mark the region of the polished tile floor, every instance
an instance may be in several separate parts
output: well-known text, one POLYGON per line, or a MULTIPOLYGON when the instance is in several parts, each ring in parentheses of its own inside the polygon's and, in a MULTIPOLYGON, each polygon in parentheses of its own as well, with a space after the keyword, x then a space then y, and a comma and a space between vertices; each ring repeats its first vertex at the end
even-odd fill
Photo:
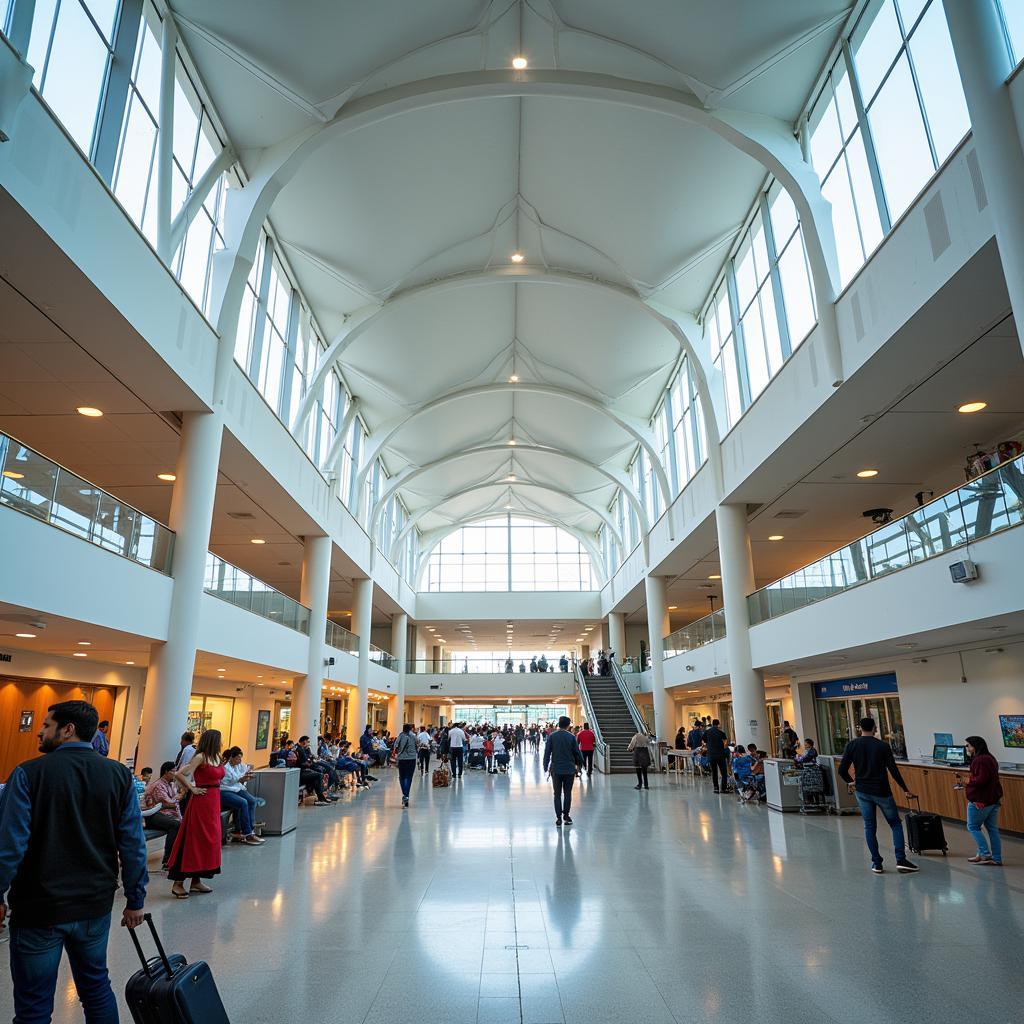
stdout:
MULTIPOLYGON (((215 894, 174 902, 166 878, 154 876, 149 906, 168 947, 211 962, 233 1024, 361 1024, 588 1024, 740 1022, 921 1024, 928 1021, 1018 1022, 1024 1002, 1024 842, 1007 840, 1004 869, 970 866, 971 841, 962 829, 947 826, 951 857, 923 856, 917 876, 870 875, 859 819, 788 816, 713 795, 707 783, 658 777, 647 794, 634 791, 632 777, 598 777, 577 785, 573 828, 557 830, 538 760, 530 754, 505 777, 470 773, 451 789, 434 790, 417 775, 410 810, 402 812, 396 773, 382 771, 379 785, 332 807, 301 809, 298 831, 258 848, 228 848, 215 894)), ((115 927, 110 942, 111 973, 118 992, 137 964, 127 937, 115 927)), ((69 973, 62 968, 55 1021, 81 1021, 69 973)), ((10 983, 0 984, 0 1019, 11 1019, 10 983)))

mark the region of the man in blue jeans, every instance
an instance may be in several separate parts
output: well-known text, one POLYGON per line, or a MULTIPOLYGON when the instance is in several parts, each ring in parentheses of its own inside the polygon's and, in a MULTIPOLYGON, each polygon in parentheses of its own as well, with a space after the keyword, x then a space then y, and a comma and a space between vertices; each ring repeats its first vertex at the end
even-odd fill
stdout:
POLYGON ((17 1024, 46 1024, 51 1020, 61 954, 66 950, 78 994, 90 1024, 118 1024, 118 1012, 107 969, 106 950, 119 869, 127 901, 121 924, 132 929, 141 923, 148 875, 139 803, 131 773, 124 765, 100 755, 90 744, 99 724, 96 709, 85 701, 66 701, 50 706, 39 735, 39 750, 45 755, 15 767, 0 800, 0 923, 12 910, 10 960, 17 1024))
POLYGON ((881 810, 892 831, 897 871, 901 873, 918 872, 918 867, 906 858, 904 831, 889 783, 889 774, 893 777, 909 798, 913 798, 898 769, 890 746, 875 736, 876 724, 874 718, 866 717, 860 720, 860 736, 847 744, 837 773, 855 794, 864 820, 865 839, 871 855, 871 871, 876 874, 883 874, 883 862, 877 842, 877 810, 881 810), (849 772, 852 765, 855 775, 852 780, 849 772))

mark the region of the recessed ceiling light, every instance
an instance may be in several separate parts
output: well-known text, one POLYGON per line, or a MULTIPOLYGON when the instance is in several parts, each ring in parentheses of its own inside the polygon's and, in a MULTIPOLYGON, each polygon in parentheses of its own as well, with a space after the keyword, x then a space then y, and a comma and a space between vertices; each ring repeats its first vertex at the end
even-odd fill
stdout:
POLYGON ((525 256, 520 252, 513 252, 510 257, 511 261, 516 264, 520 264, 525 261, 525 256))
POLYGON ((89 641, 87 641, 83 640, 76 643, 80 646, 90 646, 93 644, 89 641))
POLYGON ((19 632, 14 635, 19 638, 36 638, 37 634, 33 633, 23 632, 19 632))
POLYGON ((722 575, 718 574, 712 574, 708 576, 709 581, 710 580, 720 580, 722 575))
POLYGON ((856 475, 859 478, 866 479, 875 477, 879 475, 879 471, 875 469, 863 469, 865 470, 858 471, 856 475))
POLYGON ((673 611, 678 609, 678 606, 672 605, 673 606, 668 606, 668 611, 673 611))
POLYGON ((125 662, 125 664, 130 666, 135 665, 135 662, 132 660, 130 660, 125 662))
POLYGON ((158 479, 165 482, 172 482, 176 481, 176 474, 172 473, 160 473, 156 475, 158 479))
POLYGON ((987 403, 982 401, 974 401, 963 404, 958 407, 958 412, 965 414, 975 413, 983 410, 987 407, 987 403))
POLYGON ((780 541, 784 539, 784 535, 770 535, 767 539, 770 541, 780 541))
POLYGON ((103 412, 98 408, 86 406, 78 407, 76 410, 80 415, 91 418, 103 417, 103 412))
POLYGON ((87 653, 85 652, 74 652, 73 655, 75 657, 83 658, 87 657, 87 653))
POLYGON ((513 58, 512 63, 512 67, 516 70, 525 70, 528 66, 528 59, 520 55, 513 58))
POLYGON ((6 478, 14 480, 24 479, 24 474, 11 470, 4 470, 2 475, 6 478))
POLYGON ((258 545, 262 545, 266 543, 265 539, 261 538, 251 538, 250 541, 253 544, 258 545))

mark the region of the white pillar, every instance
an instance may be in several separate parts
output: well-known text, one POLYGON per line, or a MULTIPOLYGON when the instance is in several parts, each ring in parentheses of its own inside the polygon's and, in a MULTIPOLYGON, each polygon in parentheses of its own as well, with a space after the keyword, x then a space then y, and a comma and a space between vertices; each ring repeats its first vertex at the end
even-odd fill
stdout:
POLYGON ((625 643, 625 617, 623 612, 609 612, 608 619, 609 644, 616 657, 616 662, 620 664, 624 661, 626 656, 625 643))
POLYGON ((729 665, 736 739, 743 744, 755 742, 763 749, 770 749, 771 738, 768 732, 763 675, 753 669, 749 633, 749 618, 746 598, 755 588, 751 546, 747 524, 746 506, 742 504, 723 504, 718 507, 716 515, 726 628, 726 649, 729 665))
MULTIPOLYGON (((996 0, 944 0, 944 8, 972 126, 973 142, 989 202, 999 251, 1012 308, 1019 322, 1024 321, 1024 197, 1021 184, 1024 180, 1024 149, 1016 121, 1006 80, 1013 70, 1006 44, 996 0)), ((1020 333, 1020 343, 1024 348, 1024 333, 1020 333)))
POLYGON ((372 622, 372 607, 373 585, 372 579, 354 579, 353 584, 353 602, 352 631, 358 635, 358 665, 357 684, 350 694, 350 699, 347 730, 348 739, 355 745, 362 734, 367 723, 367 710, 369 683, 369 650, 372 622))
POLYGON ((665 689, 664 676, 664 636, 668 633, 669 621, 667 606, 667 578, 648 575, 645 579, 645 590, 648 624, 648 639, 652 669, 652 693, 654 712, 654 730, 657 738, 671 743, 676 731, 674 701, 665 689))
POLYGON ((158 767, 161 762, 175 755, 179 747, 179 737, 185 729, 196 654, 205 574, 221 446, 222 424, 220 417, 212 413, 185 412, 170 513, 170 527, 175 533, 172 566, 174 578, 166 642, 152 644, 146 680, 139 750, 140 763, 158 767))
POLYGON ((295 679, 292 692, 291 730, 294 739, 308 734, 315 744, 316 737, 322 730, 320 720, 324 667, 324 652, 332 551, 332 538, 325 536, 310 536, 305 538, 300 590, 300 601, 310 609, 309 641, 306 676, 295 679))
MULTIPOLYGON (((405 671, 408 625, 408 617, 406 613, 396 613, 392 618, 391 652, 395 660, 396 678, 396 695, 389 708, 389 718, 388 727, 393 735, 400 733, 405 722, 405 671)), ((415 725, 411 717, 407 720, 415 725)))

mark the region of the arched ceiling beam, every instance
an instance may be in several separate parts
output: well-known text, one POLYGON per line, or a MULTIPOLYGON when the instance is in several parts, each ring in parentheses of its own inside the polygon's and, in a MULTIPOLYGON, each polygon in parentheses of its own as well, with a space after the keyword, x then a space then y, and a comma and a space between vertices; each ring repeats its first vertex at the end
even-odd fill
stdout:
MULTIPOLYGON (((650 530, 650 525, 644 506, 632 489, 632 484, 626 474, 594 463, 583 456, 561 449, 538 445, 520 444, 513 448, 505 444, 490 444, 448 454, 421 466, 411 466, 391 479, 372 508, 367 530, 371 538, 376 536, 378 521, 387 502, 405 486, 418 477, 453 462, 483 454, 501 454, 505 456, 512 454, 527 453, 550 455, 577 463, 603 476, 622 491, 636 513, 645 542, 650 530)), ((511 482, 503 478, 492 482, 498 485, 511 482)))
POLYGON ((834 383, 842 381, 841 357, 833 307, 838 290, 838 263, 830 207, 822 195, 817 175, 804 159, 790 125, 769 116, 725 109, 708 110, 689 94, 663 86, 597 73, 559 69, 522 71, 502 69, 455 73, 401 84, 351 100, 330 120, 312 125, 265 149, 246 187, 229 191, 225 221, 226 247, 215 255, 211 310, 220 338, 234 340, 244 287, 255 256, 260 230, 280 192, 311 156, 329 143, 398 115, 449 103, 487 98, 545 97, 589 99, 657 113, 704 127, 763 166, 777 178, 790 195, 800 215, 809 256, 824 345, 834 383))
MULTIPOLYGON (((524 517, 545 522, 571 535, 586 549, 594 571, 602 587, 608 581, 608 575, 601 554, 594 541, 581 530, 565 525, 553 517, 540 513, 524 513, 524 517)), ((415 577, 415 587, 417 591, 421 588, 423 574, 427 567, 430 554, 445 537, 472 523, 497 518, 497 514, 492 512, 478 514, 454 524, 431 531, 425 536, 426 543, 421 551, 415 577)))
MULTIPOLYGON (((518 481, 514 484, 504 485, 491 481, 462 488, 445 496, 418 510, 410 516, 393 543, 389 554, 392 562, 405 539, 423 518, 437 510, 449 502, 472 493, 497 487, 508 486, 518 491, 523 488, 535 489, 551 494, 556 494, 581 506, 586 510, 600 518, 622 550, 623 541, 617 525, 609 513, 598 505, 592 505, 578 495, 566 490, 530 481, 518 481)), ((500 514, 495 511, 489 514, 500 514)))

